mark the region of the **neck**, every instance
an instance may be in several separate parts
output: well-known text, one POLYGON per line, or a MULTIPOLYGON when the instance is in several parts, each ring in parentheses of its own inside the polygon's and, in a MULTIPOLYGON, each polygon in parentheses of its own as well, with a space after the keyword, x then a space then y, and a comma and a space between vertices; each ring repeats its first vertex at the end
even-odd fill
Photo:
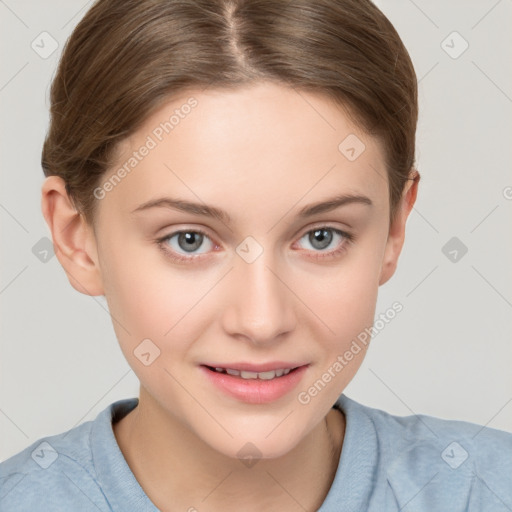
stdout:
POLYGON ((217 511, 243 510, 247 512, 265 510, 298 511, 318 509, 329 491, 337 469, 343 441, 345 426, 344 415, 338 409, 331 409, 327 415, 300 443, 284 456, 273 459, 259 459, 254 465, 246 466, 239 460, 228 457, 218 452, 205 443, 184 425, 157 408, 142 387, 138 406, 113 426, 115 437, 128 464, 142 488, 154 504, 164 512, 176 510, 194 510, 193 505, 202 512, 217 511))

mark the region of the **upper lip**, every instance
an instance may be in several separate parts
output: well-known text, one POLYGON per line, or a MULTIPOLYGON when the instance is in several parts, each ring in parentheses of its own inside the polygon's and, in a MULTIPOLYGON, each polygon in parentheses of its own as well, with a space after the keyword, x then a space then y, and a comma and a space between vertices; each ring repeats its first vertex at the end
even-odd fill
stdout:
POLYGON ((275 370, 282 369, 293 369, 298 367, 303 366, 308 363, 294 363, 279 361, 275 361, 271 362, 258 364, 241 362, 225 363, 205 363, 204 366, 209 366, 215 368, 233 369, 237 370, 254 372, 258 373, 275 370))

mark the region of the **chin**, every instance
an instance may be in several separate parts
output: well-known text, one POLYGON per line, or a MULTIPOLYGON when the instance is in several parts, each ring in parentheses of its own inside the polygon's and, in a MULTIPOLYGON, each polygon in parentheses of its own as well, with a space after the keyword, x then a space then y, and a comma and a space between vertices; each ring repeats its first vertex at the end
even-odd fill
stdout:
POLYGON ((227 435, 223 435, 219 438, 203 437, 203 441, 216 451, 227 457, 238 460, 249 468, 258 460, 268 459, 266 460, 277 459, 284 456, 292 450, 302 440, 292 435, 287 431, 283 429, 281 433, 276 432, 268 436, 272 429, 265 429, 265 431, 255 432, 248 432, 244 435, 234 435, 232 438, 227 435))

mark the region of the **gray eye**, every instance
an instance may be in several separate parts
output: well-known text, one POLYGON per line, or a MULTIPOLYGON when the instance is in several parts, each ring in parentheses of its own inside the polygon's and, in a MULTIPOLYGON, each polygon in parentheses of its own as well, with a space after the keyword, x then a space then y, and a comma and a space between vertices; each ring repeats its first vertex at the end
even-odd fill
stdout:
POLYGON ((208 236, 198 231, 189 230, 187 231, 179 231, 169 235, 164 240, 166 244, 170 246, 172 250, 179 254, 191 254, 196 252, 200 247, 205 245, 204 242, 209 241, 205 250, 196 254, 202 254, 203 252, 207 252, 213 248, 213 243, 208 236))
POLYGON ((320 228, 309 232, 308 237, 309 242, 311 243, 313 247, 317 249, 322 250, 329 246, 333 238, 332 229, 320 228))
POLYGON ((196 251, 201 245, 203 241, 204 237, 202 234, 194 232, 183 232, 178 234, 178 243, 179 247, 188 252, 196 251))

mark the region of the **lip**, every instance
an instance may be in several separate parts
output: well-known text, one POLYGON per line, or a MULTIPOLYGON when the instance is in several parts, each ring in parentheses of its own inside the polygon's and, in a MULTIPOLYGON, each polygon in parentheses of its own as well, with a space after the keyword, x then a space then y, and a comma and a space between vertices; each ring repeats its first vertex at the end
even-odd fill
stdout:
MULTIPOLYGON (((286 375, 269 380, 255 379, 243 379, 240 377, 213 371, 208 369, 206 365, 198 366, 206 378, 225 394, 242 402, 253 404, 263 404, 275 401, 289 393, 298 385, 310 364, 297 366, 286 375)), ((245 368, 264 368, 259 370, 245 370, 244 365, 234 366, 234 369, 241 369, 247 371, 256 371, 261 372, 267 370, 291 367, 281 362, 277 365, 273 363, 274 367, 271 369, 269 364, 263 365, 246 364, 245 368)), ((226 368, 227 367, 219 365, 218 367, 226 368)), ((229 368, 233 366, 226 366, 229 368)))
POLYGON ((217 367, 227 369, 227 368, 232 369, 246 371, 250 371, 259 373, 262 372, 275 370, 280 369, 291 369, 299 367, 304 365, 308 363, 295 363, 279 361, 272 361, 272 362, 256 364, 252 363, 241 362, 225 363, 204 363, 203 362, 204 366, 209 366, 215 368, 217 367))

